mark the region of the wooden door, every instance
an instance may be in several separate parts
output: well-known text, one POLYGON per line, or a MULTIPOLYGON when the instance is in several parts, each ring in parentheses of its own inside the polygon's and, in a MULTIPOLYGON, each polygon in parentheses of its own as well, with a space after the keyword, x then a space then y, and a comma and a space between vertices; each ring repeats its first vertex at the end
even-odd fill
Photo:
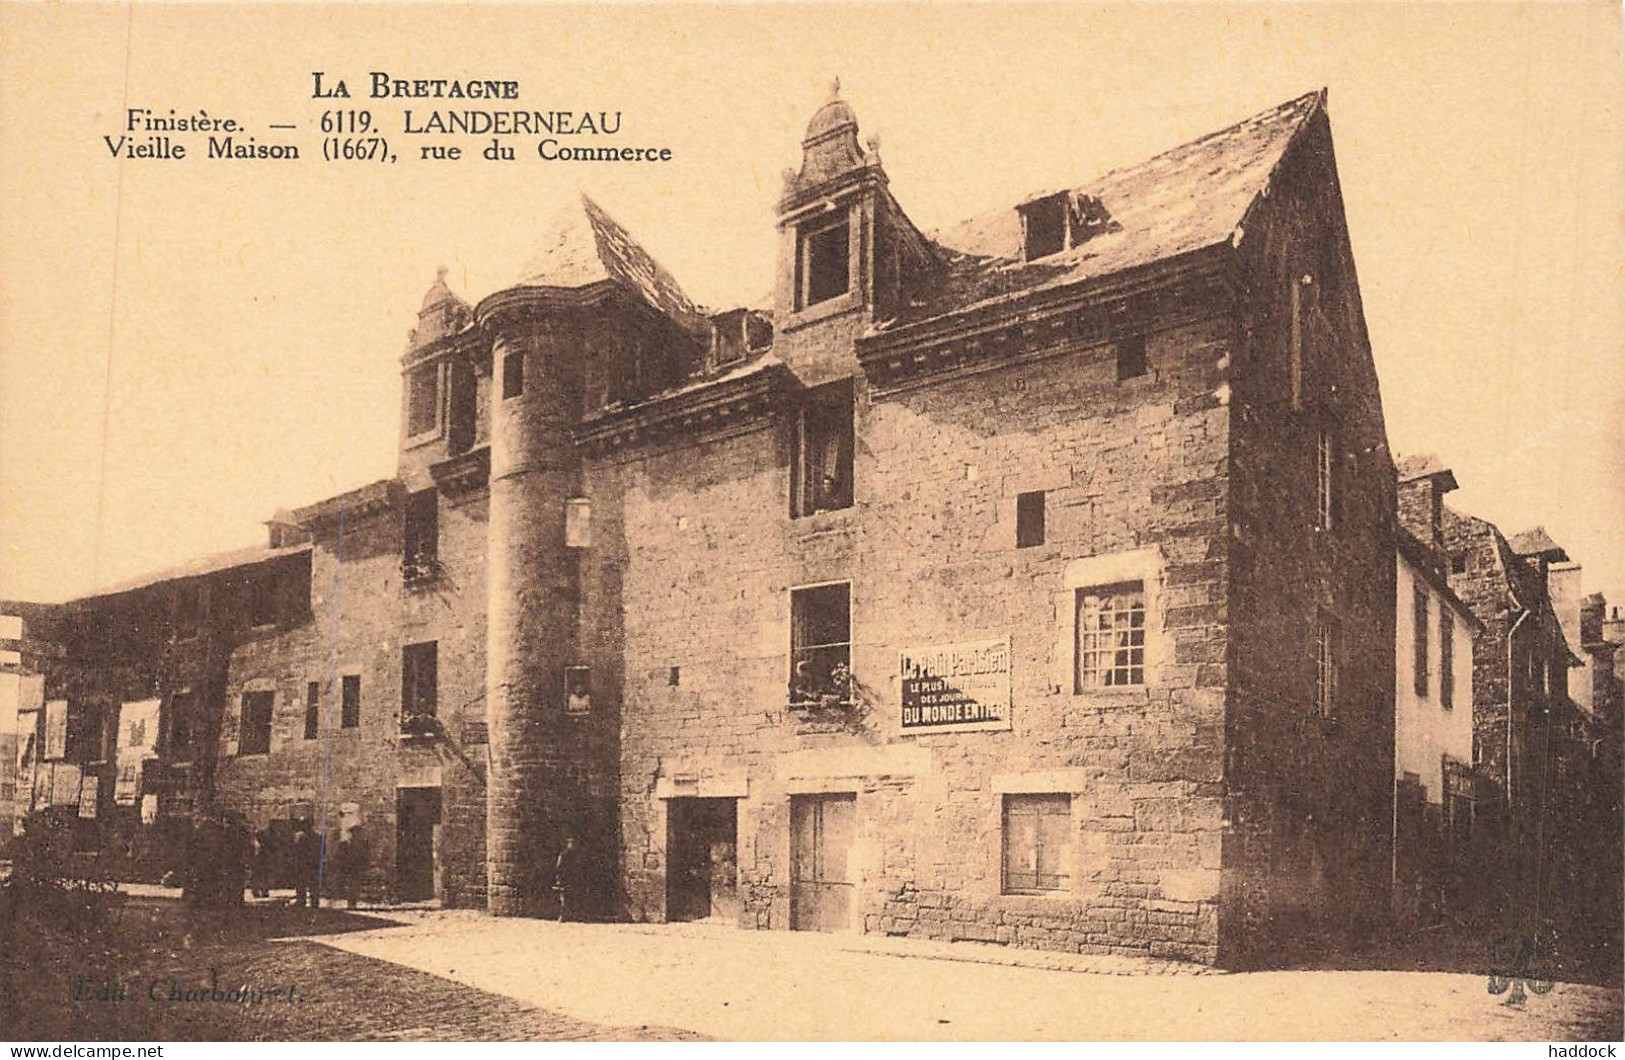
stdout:
POLYGON ((401 901, 415 901, 435 898, 436 884, 436 833, 441 814, 440 788, 402 788, 398 790, 395 895, 401 901))
POLYGON ((850 926, 852 884, 849 871, 849 859, 855 831, 855 794, 845 793, 791 797, 791 928, 797 930, 840 931, 850 926))

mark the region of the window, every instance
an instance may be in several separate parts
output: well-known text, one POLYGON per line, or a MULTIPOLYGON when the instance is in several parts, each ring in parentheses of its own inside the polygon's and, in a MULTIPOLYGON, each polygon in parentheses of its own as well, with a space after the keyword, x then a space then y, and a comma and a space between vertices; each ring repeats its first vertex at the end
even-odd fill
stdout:
POLYGON ((1322 427, 1317 434, 1316 467, 1316 527, 1322 530, 1331 530, 1333 526, 1335 481, 1334 434, 1328 427, 1322 427))
POLYGON ((515 351, 507 354, 503 361, 502 398, 507 399, 522 395, 524 388, 525 362, 523 352, 515 351))
POLYGON ((105 761, 109 757, 107 753, 107 711, 103 702, 76 700, 71 703, 68 711, 64 758, 68 761, 81 763, 105 761))
POLYGON ((359 675, 345 675, 341 682, 341 727, 346 728, 355 728, 359 726, 361 705, 361 679, 359 675))
POLYGON ((194 638, 198 635, 202 619, 203 605, 203 587, 201 583, 188 583, 178 587, 176 599, 175 624, 175 635, 177 640, 186 641, 194 638))
POLYGON ((409 731, 413 729, 417 719, 437 714, 437 642, 424 642, 404 646, 402 654, 402 731, 409 731))
POLYGON ((1452 792, 1448 797, 1448 831, 1452 843, 1459 848, 1470 844, 1473 830, 1474 800, 1466 795, 1452 792))
POLYGON ((850 223, 844 210, 840 221, 820 227, 809 227, 799 230, 800 307, 804 308, 847 293, 850 286, 849 244, 850 240, 850 223))
POLYGON ((402 562, 403 576, 408 582, 429 577, 438 571, 438 497, 436 489, 429 489, 408 495, 405 508, 403 557, 402 562))
POLYGON ((1427 697, 1429 689, 1429 604, 1427 591, 1419 584, 1413 587, 1413 681, 1415 693, 1419 696, 1427 697))
POLYGON ((1293 409, 1303 408, 1305 366, 1310 338, 1310 312, 1315 300, 1314 280, 1310 274, 1304 274, 1290 285, 1291 334, 1289 344, 1290 370, 1290 396, 1293 409))
POLYGON ((439 427, 439 365, 428 365, 412 372, 408 378, 408 435, 414 437, 431 433, 439 427))
POLYGON ((319 682, 312 681, 307 683, 307 690, 304 725, 304 739, 313 740, 318 738, 320 731, 320 686, 319 682))
POLYGON ((1449 611, 1441 607, 1439 622, 1440 668, 1440 705, 1447 710, 1453 708, 1454 673, 1454 617, 1449 611))
POLYGON ((1068 865, 1071 859, 1071 796, 1067 794, 1032 794, 1028 795, 1005 795, 1003 805, 1003 892, 1009 894, 1036 893, 1068 890, 1069 883, 1068 865))
POLYGON ((248 622, 253 628, 273 626, 277 623, 277 600, 278 580, 275 570, 266 570, 249 579, 246 584, 248 622))
POLYGON ((1076 618, 1077 642, 1075 691, 1104 687, 1143 685, 1145 680, 1146 608, 1143 583, 1136 582, 1103 587, 1076 590, 1076 618))
POLYGON ((1017 209, 1022 216, 1024 240, 1023 255, 1025 261, 1033 261, 1062 251, 1066 246, 1068 230, 1069 194, 1062 192, 1023 205, 1017 209))
POLYGON ((1031 547, 1043 544, 1045 540, 1045 504, 1046 496, 1044 491, 1033 491, 1019 494, 1017 498, 1016 513, 1016 547, 1021 548, 1031 547))
POLYGON ((1330 718, 1334 715, 1339 681, 1339 669, 1337 659, 1339 632, 1339 626, 1335 618, 1322 611, 1318 616, 1315 633, 1315 651, 1316 685, 1315 700, 1316 708, 1322 717, 1330 718))
POLYGON ((177 762, 189 761, 191 759, 196 706, 195 695, 191 690, 183 690, 172 694, 169 705, 168 740, 165 750, 166 757, 177 762))
POLYGON ((1468 563, 1466 552, 1462 551, 1458 551, 1450 555, 1449 569, 1451 574, 1461 574, 1466 572, 1468 563))
POLYGON ((853 502, 853 456, 854 440, 852 383, 849 379, 809 390, 798 417, 792 483, 792 517, 802 517, 822 511, 850 508, 853 502))
POLYGON ((791 631, 790 702, 795 705, 825 701, 846 702, 850 696, 850 588, 848 582, 791 590, 791 631))
POLYGON ((238 751, 239 755, 267 754, 270 748, 275 695, 273 691, 243 692, 241 699, 241 723, 238 751))
POLYGON ((1124 338, 1116 345, 1116 359, 1117 379, 1121 381, 1145 375, 1147 370, 1146 338, 1142 335, 1124 338))

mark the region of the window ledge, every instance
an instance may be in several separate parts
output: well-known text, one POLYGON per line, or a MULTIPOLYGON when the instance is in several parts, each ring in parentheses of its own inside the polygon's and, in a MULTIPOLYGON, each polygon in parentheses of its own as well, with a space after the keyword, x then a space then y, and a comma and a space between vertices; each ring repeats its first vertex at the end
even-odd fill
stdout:
POLYGON ((1144 697, 1147 693, 1161 688, 1163 686, 1149 684, 1097 687, 1093 687, 1082 690, 1074 690, 1061 689, 1061 694, 1074 701, 1094 698, 1108 701, 1138 699, 1144 697))
POLYGON ((405 439, 404 449, 415 449, 441 440, 445 435, 444 429, 438 425, 435 429, 415 435, 410 435, 405 439))
POLYGON ((810 537, 847 532, 855 530, 856 505, 852 504, 843 508, 833 509, 824 509, 813 513, 792 517, 790 521, 791 529, 801 537, 810 537))
POLYGON ((784 324, 783 331, 788 333, 800 328, 849 312, 860 310, 863 304, 860 293, 854 289, 844 293, 795 311, 784 324))

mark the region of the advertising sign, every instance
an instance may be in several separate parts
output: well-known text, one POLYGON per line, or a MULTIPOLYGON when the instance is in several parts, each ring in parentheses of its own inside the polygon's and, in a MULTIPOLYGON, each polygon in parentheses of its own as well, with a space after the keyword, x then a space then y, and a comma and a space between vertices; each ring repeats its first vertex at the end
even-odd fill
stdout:
POLYGON ((1007 730, 1011 727, 1010 655, 1008 640, 1000 639, 904 649, 900 658, 901 698, 901 731, 905 734, 935 732, 1007 730))

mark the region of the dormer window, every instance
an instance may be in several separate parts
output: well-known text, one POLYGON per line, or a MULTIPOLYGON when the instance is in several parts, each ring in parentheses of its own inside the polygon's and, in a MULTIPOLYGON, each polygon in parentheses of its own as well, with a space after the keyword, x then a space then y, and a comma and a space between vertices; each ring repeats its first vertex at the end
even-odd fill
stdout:
POLYGON ((798 308, 805 308, 845 294, 851 288, 850 265, 850 222, 846 211, 841 210, 838 220, 808 223, 798 230, 798 308))
POLYGON ((1023 259, 1030 262, 1066 250, 1069 224, 1070 193, 1061 192, 1038 199, 1018 207, 1023 222, 1024 242, 1023 259))
POLYGON ((1062 191, 1034 199, 1017 207, 1023 225, 1023 260, 1031 262, 1080 245, 1095 236, 1119 229, 1099 197, 1066 191, 1062 191))
POLYGON ((417 438, 437 431, 440 423, 440 368, 436 363, 414 370, 408 378, 407 432, 409 437, 417 438))

